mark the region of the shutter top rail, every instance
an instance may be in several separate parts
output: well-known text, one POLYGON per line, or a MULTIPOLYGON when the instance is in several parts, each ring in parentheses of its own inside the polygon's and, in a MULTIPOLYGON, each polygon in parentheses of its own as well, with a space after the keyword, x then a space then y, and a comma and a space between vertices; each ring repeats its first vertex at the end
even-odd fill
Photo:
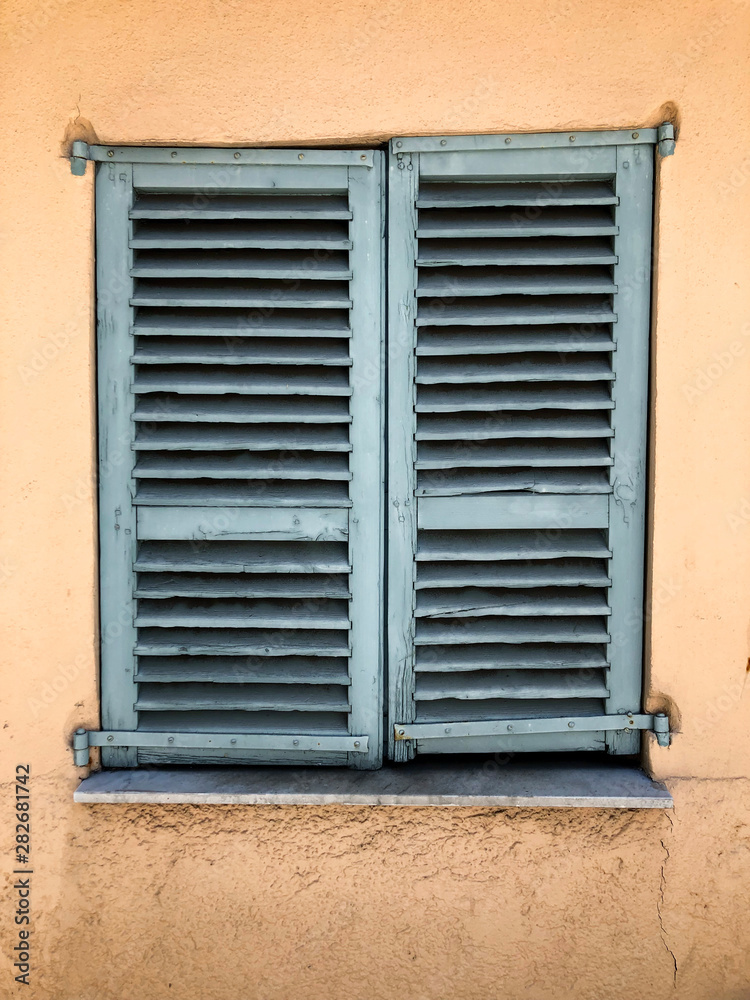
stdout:
POLYGON ((74 141, 71 150, 71 169, 74 174, 81 175, 85 172, 85 160, 101 162, 156 164, 160 163, 185 164, 247 165, 278 166, 290 165, 374 167, 374 149, 259 148, 231 147, 92 145, 82 141, 74 141))

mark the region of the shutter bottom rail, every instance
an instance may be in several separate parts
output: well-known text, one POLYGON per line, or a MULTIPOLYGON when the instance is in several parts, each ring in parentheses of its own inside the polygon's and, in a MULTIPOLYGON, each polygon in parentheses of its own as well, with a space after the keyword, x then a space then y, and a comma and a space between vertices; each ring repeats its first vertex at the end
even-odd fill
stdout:
POLYGON ((103 747, 136 747, 153 748, 258 750, 291 751, 334 751, 367 754, 369 739, 367 735, 357 736, 312 736, 304 734, 243 734, 219 733, 201 734, 130 731, 90 731, 78 728, 73 737, 74 763, 78 766, 87 766, 89 762, 89 748, 94 746, 103 747))
POLYGON ((565 732, 570 730, 587 731, 622 730, 644 730, 653 731, 660 746, 668 747, 670 743, 669 719, 666 714, 628 714, 617 715, 495 720, 484 722, 453 722, 421 724, 401 723, 394 726, 395 740, 399 741, 462 737, 477 737, 565 732))

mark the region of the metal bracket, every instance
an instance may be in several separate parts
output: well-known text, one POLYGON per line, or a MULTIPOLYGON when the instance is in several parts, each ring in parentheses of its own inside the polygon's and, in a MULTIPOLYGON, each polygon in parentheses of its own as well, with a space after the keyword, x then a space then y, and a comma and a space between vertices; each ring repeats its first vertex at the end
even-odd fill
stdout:
POLYGON ((373 168, 377 159, 376 152, 371 148, 341 149, 319 149, 307 147, 301 149, 240 147, 208 147, 186 146, 171 147, 149 146, 112 146, 91 144, 81 141, 74 141, 71 150, 71 168, 73 173, 80 175, 85 171, 85 161, 137 164, 230 165, 238 167, 246 165, 277 166, 337 166, 373 168))
POLYGON ((89 145, 85 142, 77 140, 72 143, 70 160, 71 166, 71 174, 78 176, 84 176, 86 169, 86 163, 90 157, 89 152, 89 145))
POLYGON ((674 128, 671 123, 665 122, 657 128, 658 145, 658 149, 660 156, 665 157, 673 155, 675 151, 675 141, 674 128))
POLYGON ((653 731, 660 746, 668 747, 670 742, 669 719, 663 712, 655 715, 627 713, 620 715, 525 719, 509 719, 484 722, 471 722, 416 724, 395 724, 395 741, 467 737, 508 736, 576 731, 635 730, 648 730, 653 731))
POLYGON ((87 766, 89 762, 89 748, 93 746, 118 747, 142 747, 174 749, 183 748, 188 749, 292 751, 297 752, 309 751, 318 752, 332 751, 356 753, 368 753, 369 736, 326 736, 262 734, 231 734, 217 733, 205 734, 105 731, 89 731, 78 728, 73 737, 74 762, 78 766, 87 766))

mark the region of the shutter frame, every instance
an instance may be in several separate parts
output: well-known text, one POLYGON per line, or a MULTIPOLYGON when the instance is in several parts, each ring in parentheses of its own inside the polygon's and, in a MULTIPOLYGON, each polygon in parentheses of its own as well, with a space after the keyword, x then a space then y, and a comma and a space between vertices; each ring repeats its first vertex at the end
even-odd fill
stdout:
MULTIPOLYGON (((134 647, 138 638, 134 623, 134 569, 137 542, 136 515, 132 500, 134 492, 131 457, 134 432, 130 361, 133 347, 132 323, 133 311, 129 301, 132 252, 129 247, 129 212, 133 201, 132 165, 124 164, 96 170, 98 385, 100 407, 106 399, 106 409, 99 417, 99 478, 100 588, 101 709, 105 727, 130 731, 137 725, 134 647)), ((102 748, 102 764, 107 767, 131 767, 137 764, 137 752, 134 747, 116 748, 102 748)))
MULTIPOLYGON (((382 531, 383 448, 382 420, 383 336, 381 299, 383 284, 383 153, 371 150, 244 150, 236 154, 233 151, 180 150, 175 164, 174 151, 122 147, 91 147, 91 157, 98 161, 96 178, 100 441, 100 535, 102 560, 101 564, 102 733, 90 734, 90 745, 102 745, 103 763, 112 767, 167 762, 348 764, 360 768, 379 767, 382 755, 382 663, 380 636, 383 619, 382 597, 383 533, 382 531), (352 221, 342 223, 348 226, 348 241, 328 244, 334 248, 322 255, 332 266, 341 245, 347 255, 346 273, 321 276, 335 279, 321 284, 321 293, 335 288, 336 282, 346 281, 351 299, 348 324, 352 331, 345 339, 325 340, 327 357, 336 345, 335 356, 343 354, 340 348, 351 347, 349 367, 341 367, 340 360, 332 362, 339 367, 320 369, 320 378, 330 387, 340 382, 343 373, 349 386, 348 391, 333 395, 283 395, 287 391, 280 385, 281 395, 268 397, 274 414, 253 428, 265 428, 269 419, 287 421, 283 426, 293 433, 319 428, 318 436, 330 443, 319 447, 331 449, 337 466, 351 454, 351 470, 348 477, 337 477, 342 486, 351 481, 347 502, 328 509, 319 501, 276 504, 268 494, 250 506, 235 506, 244 502, 242 496, 209 498, 210 508, 189 499, 164 501, 146 496, 134 502, 138 488, 133 471, 142 468, 141 476, 151 467, 160 468, 186 436, 195 439, 196 426, 202 435, 192 447, 210 449, 208 475, 226 476, 227 472, 210 472, 227 467, 221 449, 221 430, 232 427, 231 423, 199 423, 205 416, 173 416, 169 420, 187 419, 199 422, 180 425, 188 430, 166 447, 173 451, 154 452, 167 438, 157 424, 135 425, 134 407, 150 399, 147 378, 156 369, 147 366, 151 359, 162 365, 171 363, 174 344, 186 344, 186 349, 202 342, 173 338, 168 343, 167 358, 151 358, 134 348, 135 306, 151 304, 137 288, 148 290, 143 277, 151 277, 142 267, 134 266, 133 246, 137 248, 144 242, 131 235, 131 219, 151 218, 160 200, 165 201, 166 218, 170 217, 169 194, 205 189, 206 178, 218 178, 209 194, 220 195, 228 190, 252 196, 254 190, 264 193, 281 177, 292 195, 311 190, 314 195, 327 186, 344 190, 351 212, 329 212, 326 217, 352 221), (164 657, 156 661, 148 649, 152 633, 167 636, 173 653, 179 651, 185 626, 172 631, 154 628, 164 622, 163 609, 167 606, 156 599, 164 595, 152 590, 167 568, 138 571, 139 539, 235 539, 238 545, 256 544, 238 539, 254 539, 260 545, 286 538, 337 539, 336 545, 345 547, 351 572, 346 572, 352 599, 343 603, 348 610, 347 642, 352 644, 352 657, 346 657, 347 686, 344 687, 348 738, 339 731, 305 730, 305 711, 296 711, 294 723, 273 725, 269 731, 251 725, 231 734, 223 724, 212 739, 209 707, 221 704, 221 686, 205 684, 205 677, 196 685, 185 684, 191 672, 178 685, 180 698, 174 702, 174 683, 166 688, 163 664, 176 661, 164 657), (176 731, 159 732, 157 725, 137 726, 145 711, 165 704, 192 710, 189 699, 201 688, 201 726, 194 733, 189 724, 180 724, 176 731), (284 414, 284 406, 312 401, 315 415, 301 423, 284 414), (161 436, 155 444, 138 444, 140 450, 132 450, 136 442, 135 427, 156 427, 161 436), (338 402, 328 414, 314 400, 340 400, 349 413, 349 399, 353 400, 348 421, 343 423, 338 402), (138 209, 137 192, 150 187, 166 193, 146 201, 148 208, 138 209), (142 648, 155 664, 145 668, 139 684, 137 649, 142 648), (133 392, 135 367, 130 358, 139 363, 146 394, 133 392), (348 428, 349 451, 334 444, 342 436, 335 428, 348 428), (297 735, 302 752, 290 749, 297 735), (210 426, 209 444, 199 444, 210 426), (141 638, 134 613, 137 604, 141 638), (155 463, 153 456, 166 455, 155 463), (355 400, 353 386, 359 385, 355 400)), ((306 339, 310 323, 304 312, 298 314, 304 322, 287 334, 297 339, 286 339, 270 327, 268 333, 273 339, 265 342, 278 354, 277 346, 286 355, 297 343, 303 355, 317 350, 316 344, 329 335, 338 338, 339 330, 327 326, 312 334, 318 341, 306 339)), ((231 686, 230 704, 266 705, 270 691, 255 667, 242 667, 242 681, 231 686)), ((273 328, 279 308, 283 311, 289 299, 303 297, 299 302, 289 302, 298 308, 305 304, 304 296, 315 282, 295 280, 291 273, 286 280, 291 291, 274 292, 264 315, 270 316, 268 323, 273 328)), ((273 202, 268 231, 275 242, 271 245, 284 247, 276 232, 274 218, 295 219, 294 208, 289 215, 281 201, 273 202)), ((261 249, 247 252, 240 250, 255 271, 263 267, 265 252, 261 242, 251 237, 261 249)), ((194 295, 193 288, 183 281, 175 302, 177 308, 193 305, 186 296, 194 295)), ((311 613, 318 629, 326 613, 324 601, 313 599, 311 613)), ((223 339, 218 336, 213 341, 226 355, 232 355, 232 329, 227 330, 223 339)), ((312 684, 325 685, 328 660, 320 657, 312 684)), ((328 687, 298 688, 303 696, 305 690, 321 693, 320 703, 333 705, 328 687)), ((277 685, 282 703, 298 704, 288 700, 295 683, 277 685)), ((326 294, 323 309, 346 307, 346 301, 326 294)), ((189 600, 174 603, 174 615, 188 614, 189 600)), ((184 474, 190 478, 197 467, 190 451, 184 474)), ((201 630, 201 642, 211 652, 211 629, 201 630)), ((235 632, 230 637, 238 652, 248 642, 235 632)), ((239 396, 237 406, 246 409, 257 396, 239 396)), ((266 640, 262 631, 246 632, 256 645, 266 640)), ((305 496, 305 478, 292 480, 300 496, 305 496)), ((243 612, 237 602, 237 616, 229 624, 242 627, 243 612)), ((181 484, 190 480, 177 478, 175 496, 183 496, 181 484)), ((210 411, 220 396, 204 396, 210 411)), ((313 261, 311 248, 306 254, 313 266, 320 265, 320 255, 313 261)), ((218 261, 227 282, 233 275, 218 261)), ((254 294, 253 303, 265 308, 263 299, 254 294)), ((240 369, 225 368, 235 380, 240 369)), ((325 468, 314 458, 310 469, 325 468)), ((262 364, 262 360, 249 359, 242 364, 262 364)), ((141 488, 154 480, 139 478, 141 488)), ((175 397, 185 402, 186 415, 190 397, 175 397)), ((197 385, 206 369, 197 369, 197 385)), ((253 431, 253 440, 262 440, 263 434, 253 431)), ((147 251, 136 249, 142 263, 147 251)), ((193 210, 191 218, 200 217, 200 208, 193 210)), ((316 635, 333 637, 336 633, 317 632, 316 635)), ((251 218, 264 218, 254 208, 251 218)), ((255 232, 263 233, 263 225, 255 224, 255 232)), ((167 286, 168 277, 154 276, 167 286)), ((228 304, 220 297, 214 303, 220 306, 228 304)), ((301 586, 313 578, 299 577, 301 586)), ((206 625, 205 610, 198 624, 206 625)), ((286 364, 296 364, 293 353, 286 364)), ((282 572, 272 582, 286 579, 282 572)), ((160 343, 151 337, 147 346, 160 343)), ((230 417, 230 420, 247 420, 247 417, 230 417)), ((286 223, 289 232, 297 223, 286 223)), ((316 456, 315 451, 296 454, 316 456)), ((290 634, 304 637, 304 630, 290 634)), ((170 303, 162 294, 161 305, 170 303)), ((173 627, 178 619, 165 621, 173 627)), ((232 595, 218 591, 223 599, 232 595)), ((287 452, 295 462, 295 451, 287 452)), ((304 685, 304 674, 296 683, 304 685)), ((157 420, 159 406, 153 407, 157 420)), ((237 675, 225 679, 237 681, 237 675)), ((335 486, 336 474, 330 480, 335 486)), ((222 364, 222 356, 214 364, 222 364)))
MULTIPOLYGON (((651 728, 650 718, 637 715, 641 702, 645 496, 645 475, 653 167, 655 130, 611 133, 575 133, 576 149, 568 135, 401 137, 391 143, 389 170, 389 361, 390 448, 389 467, 389 692, 391 756, 403 760, 417 752, 475 752, 582 749, 605 749, 614 753, 635 753, 639 742, 632 723, 618 721, 633 713, 643 722, 634 728, 651 728), (579 497, 584 503, 607 501, 608 541, 613 550, 610 562, 611 640, 606 645, 610 663, 606 673, 608 693, 591 717, 612 717, 612 725, 582 734, 573 731, 577 716, 570 701, 559 715, 534 711, 521 727, 523 700, 511 717, 487 715, 473 725, 464 716, 440 718, 440 725, 463 735, 438 737, 438 725, 418 724, 414 656, 416 585, 418 523, 438 527, 437 504, 451 491, 437 489, 434 496, 415 491, 416 420, 414 402, 417 331, 433 321, 417 319, 417 211, 421 178, 433 185, 443 182, 506 183, 554 179, 581 180, 593 174, 611 178, 618 201, 611 231, 620 226, 615 238, 614 309, 612 365, 615 376, 611 419, 614 460, 610 489, 579 497), (486 724, 495 721, 508 722, 506 736, 486 724), (430 737, 421 742, 407 734, 411 730, 430 737), (547 732, 533 720, 552 722, 547 732), (405 521, 404 499, 410 500, 410 513, 405 521)), ((435 248, 433 267, 447 266, 450 258, 435 248)), ((434 331, 449 329, 450 318, 438 317, 434 331)), ((454 516, 460 505, 462 489, 454 490, 454 516)), ((478 497, 465 490, 466 507, 478 497)), ((440 469, 440 458, 421 467, 440 469)), ((578 235, 588 238, 589 229, 580 225, 578 235)), ((514 517, 504 527, 522 527, 514 517)), ((431 207, 437 202, 429 195, 425 203, 431 207)), ((498 322, 526 322, 518 317, 498 322)), ((452 323, 467 322, 468 313, 452 323)), ((428 679, 447 675, 427 673, 428 679)), ((557 500, 565 500, 560 486, 557 500)))

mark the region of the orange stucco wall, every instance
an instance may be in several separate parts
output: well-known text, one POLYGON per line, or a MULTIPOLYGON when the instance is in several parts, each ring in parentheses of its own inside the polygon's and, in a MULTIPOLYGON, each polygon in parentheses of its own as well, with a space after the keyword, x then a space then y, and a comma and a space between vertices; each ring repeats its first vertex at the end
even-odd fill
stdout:
POLYGON ((2 295, 0 584, 3 608, 0 800, 0 870, 11 882, 11 779, 17 762, 32 765, 34 880, 33 986, 14 986, 11 969, 12 893, 0 904, 0 995, 92 1000, 355 998, 514 998, 599 1000, 617 995, 738 1000, 750 996, 750 692, 745 692, 750 641, 750 253, 750 138, 747 0, 411 0, 129 0, 7 0, 4 8, 0 252, 2 295), (652 707, 667 706, 680 732, 670 749, 650 749, 650 766, 674 791, 675 813, 595 811, 74 806, 70 733, 97 724, 94 467, 92 176, 72 177, 62 151, 71 134, 116 143, 285 144, 381 141, 394 134, 614 128, 656 124, 667 116, 680 124, 677 154, 660 165, 658 184, 658 270, 655 294, 651 578, 647 683, 652 707))

